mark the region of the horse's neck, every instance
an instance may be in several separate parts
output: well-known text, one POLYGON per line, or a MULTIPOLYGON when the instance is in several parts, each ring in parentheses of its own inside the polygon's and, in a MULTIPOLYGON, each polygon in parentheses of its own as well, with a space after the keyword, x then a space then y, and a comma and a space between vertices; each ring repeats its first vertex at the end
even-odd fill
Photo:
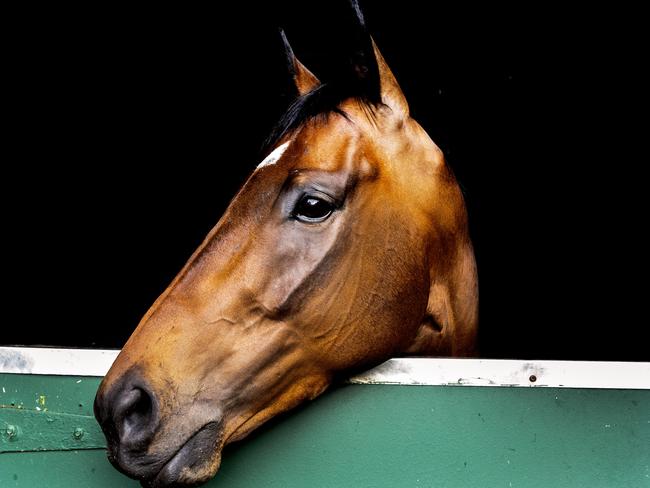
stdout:
POLYGON ((451 307, 453 318, 451 322, 452 346, 451 356, 478 356, 477 336, 478 326, 478 278, 475 257, 471 243, 468 241, 462 250, 455 267, 454 278, 450 284, 451 307))
POLYGON ((447 280, 437 280, 431 284, 427 309, 415 337, 404 353, 418 355, 457 356, 478 356, 477 339, 478 317, 478 281, 475 260, 471 244, 468 242, 460 252, 447 280))

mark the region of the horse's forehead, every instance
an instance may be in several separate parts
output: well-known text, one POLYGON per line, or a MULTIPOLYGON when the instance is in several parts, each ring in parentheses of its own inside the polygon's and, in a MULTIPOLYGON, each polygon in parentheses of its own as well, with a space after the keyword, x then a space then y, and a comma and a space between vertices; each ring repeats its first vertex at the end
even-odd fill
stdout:
POLYGON ((288 141, 286 148, 286 159, 287 169, 318 169, 326 171, 335 171, 354 163, 354 155, 359 147, 359 131, 348 120, 337 114, 333 114, 326 123, 315 122, 306 125, 288 141))
MULTIPOLYGON (((317 117, 309 121, 285 139, 258 165, 258 169, 273 166, 277 172, 285 173, 297 169, 317 169, 325 171, 335 171, 355 168, 359 165, 372 172, 387 161, 396 147, 409 147, 405 131, 392 129, 393 124, 385 124, 380 113, 375 119, 366 111, 361 110, 358 103, 350 102, 341 108, 341 113, 333 112, 324 117, 317 117), (391 126, 389 130, 385 130, 384 125, 391 126)), ((408 157, 405 151, 401 151, 401 157, 408 157)))

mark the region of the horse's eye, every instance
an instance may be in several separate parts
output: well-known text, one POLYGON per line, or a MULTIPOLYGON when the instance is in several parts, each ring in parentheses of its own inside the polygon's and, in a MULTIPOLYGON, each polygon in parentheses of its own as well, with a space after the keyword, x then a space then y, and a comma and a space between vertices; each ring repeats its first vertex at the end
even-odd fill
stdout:
POLYGON ((305 195, 299 200, 294 209, 293 216, 298 220, 309 223, 316 223, 324 221, 331 215, 335 208, 334 204, 322 198, 311 195, 305 195))

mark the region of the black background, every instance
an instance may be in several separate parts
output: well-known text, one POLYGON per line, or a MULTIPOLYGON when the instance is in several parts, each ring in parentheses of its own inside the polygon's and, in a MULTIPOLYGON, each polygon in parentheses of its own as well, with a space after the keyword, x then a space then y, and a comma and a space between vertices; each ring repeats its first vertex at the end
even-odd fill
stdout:
MULTIPOLYGON (((143 314, 212 227, 259 159, 263 140, 287 104, 286 76, 277 27, 284 26, 298 56, 324 80, 337 67, 337 47, 345 46, 346 33, 340 21, 345 2, 245 4, 207 9, 190 6, 125 8, 107 7, 15 13, 4 60, 5 146, 2 168, 5 285, 0 343, 120 347, 143 314)), ((643 174, 647 161, 647 79, 642 74, 646 60, 637 13, 596 8, 569 10, 564 6, 545 3, 474 7, 402 0, 363 3, 370 30, 400 82, 415 116, 442 149, 465 191, 480 273, 482 354, 487 357, 650 360, 645 338, 645 184, 643 174)))

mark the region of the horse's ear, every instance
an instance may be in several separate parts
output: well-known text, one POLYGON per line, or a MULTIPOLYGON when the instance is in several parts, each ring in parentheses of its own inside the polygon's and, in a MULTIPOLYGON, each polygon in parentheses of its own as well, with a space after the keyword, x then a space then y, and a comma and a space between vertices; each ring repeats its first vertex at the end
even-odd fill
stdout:
POLYGON ((376 60, 378 65, 381 97, 383 103, 387 105, 395 112, 405 117, 409 115, 409 107, 405 97, 396 79, 391 70, 385 61, 376 44, 373 39, 372 43, 376 60))
POLYGON ((398 83, 392 72, 366 28, 365 19, 359 5, 358 0, 349 0, 353 11, 355 36, 355 48, 351 57, 352 71, 362 95, 373 103, 382 103, 390 107, 393 112, 399 115, 408 116, 409 112, 408 104, 398 83))
POLYGON ((293 51, 283 30, 280 30, 280 34, 283 42, 287 65, 288 70, 297 91, 300 96, 305 95, 317 87, 321 84, 318 78, 298 60, 293 51))

